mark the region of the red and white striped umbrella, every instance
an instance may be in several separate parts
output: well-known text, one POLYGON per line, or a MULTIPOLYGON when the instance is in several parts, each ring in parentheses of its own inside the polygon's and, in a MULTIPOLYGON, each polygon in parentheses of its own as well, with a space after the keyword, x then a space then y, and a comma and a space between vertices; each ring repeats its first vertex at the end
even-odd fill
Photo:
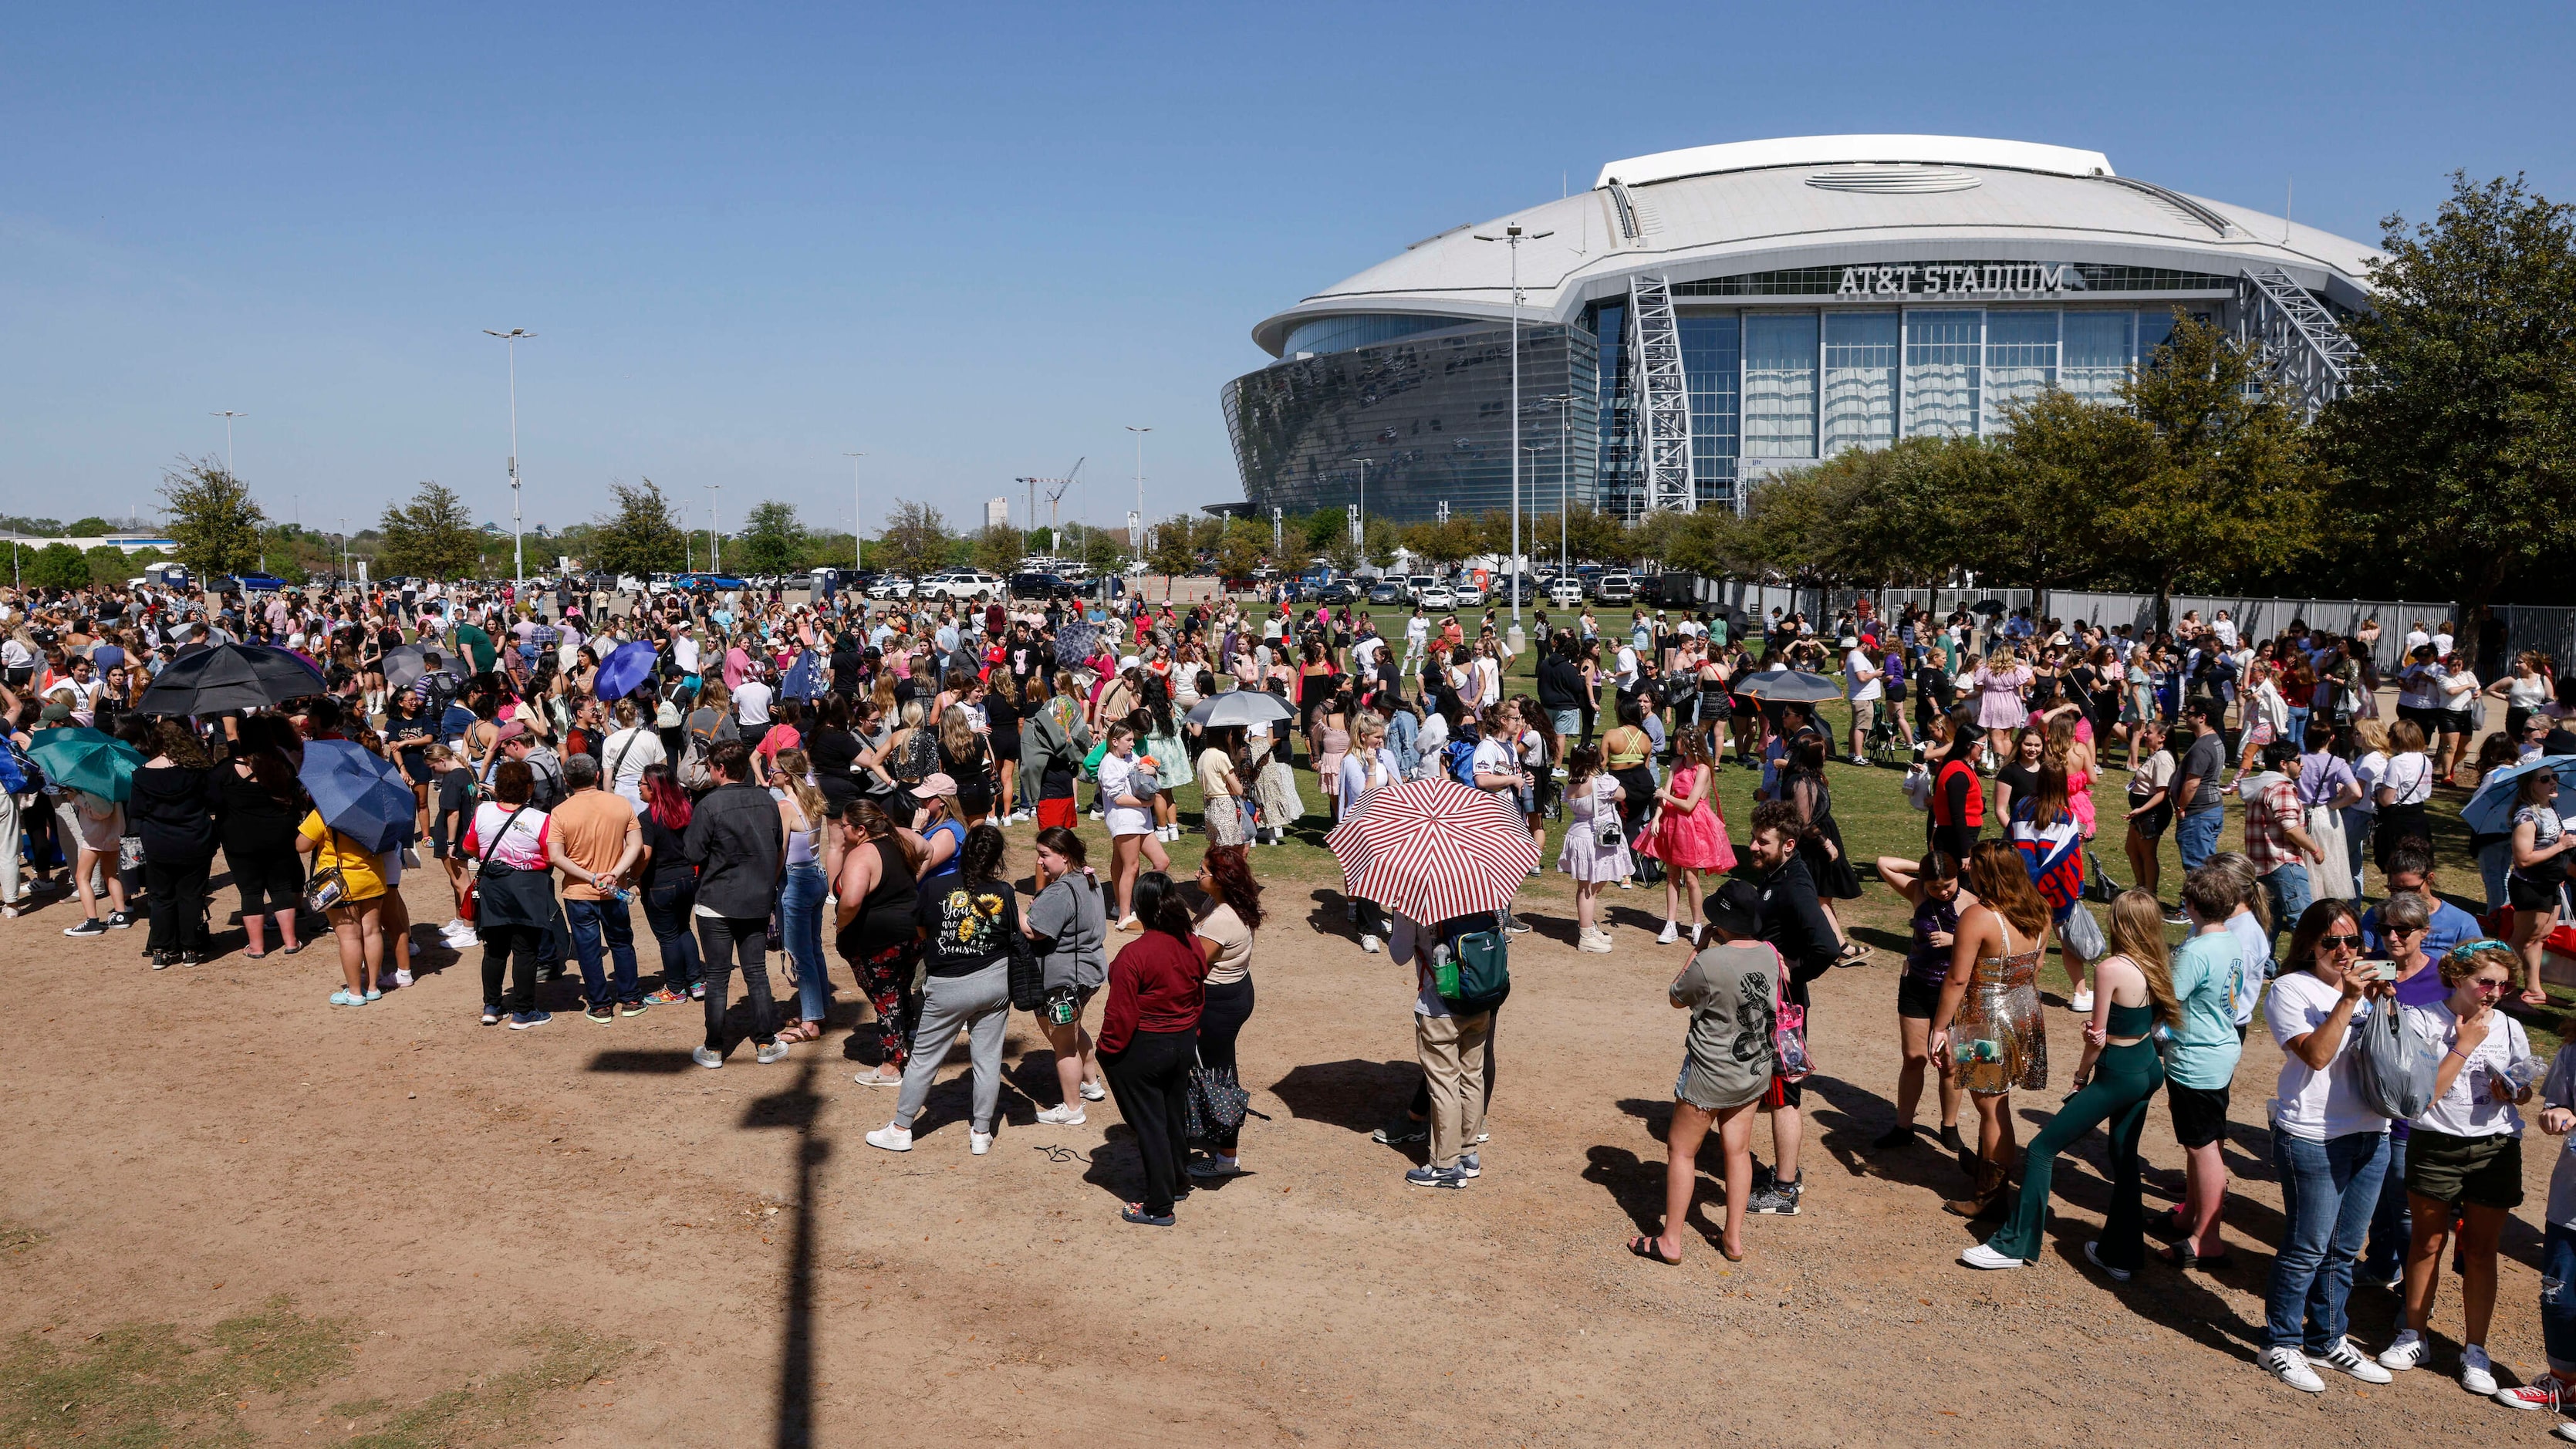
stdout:
POLYGON ((1377 791, 1328 835, 1326 844, 1343 868, 1347 893, 1426 924, 1506 908, 1540 859, 1540 849, 1510 799, 1443 778, 1403 782, 1377 791))

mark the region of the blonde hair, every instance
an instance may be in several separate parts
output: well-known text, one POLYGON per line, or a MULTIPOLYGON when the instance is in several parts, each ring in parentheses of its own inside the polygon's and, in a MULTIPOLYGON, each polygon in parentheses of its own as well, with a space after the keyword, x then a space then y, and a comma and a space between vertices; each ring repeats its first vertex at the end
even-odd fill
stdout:
POLYGON ((2388 728, 2389 749, 2397 753, 2420 753, 2426 748, 2426 738, 2421 727, 2414 720, 2400 719, 2388 728))
POLYGON ((824 822, 828 802, 818 787, 810 780, 811 766, 807 753, 801 748, 780 749, 774 760, 784 788, 794 797, 810 828, 819 830, 824 822))
POLYGON ((963 760, 976 753, 977 741, 971 717, 964 706, 952 703, 942 712, 938 728, 941 744, 952 757, 963 760))
POLYGON ((639 716, 638 710, 631 698, 621 698, 615 702, 612 713, 615 721, 620 727, 632 728, 638 722, 639 716))
POLYGON ((2137 967, 2146 982, 2157 1020, 2168 1027, 2179 1028, 2181 1020, 2178 999, 2173 988, 2161 906, 2154 893, 2134 887, 2119 894, 2111 904, 2107 938, 2109 954, 2124 957, 2137 967))

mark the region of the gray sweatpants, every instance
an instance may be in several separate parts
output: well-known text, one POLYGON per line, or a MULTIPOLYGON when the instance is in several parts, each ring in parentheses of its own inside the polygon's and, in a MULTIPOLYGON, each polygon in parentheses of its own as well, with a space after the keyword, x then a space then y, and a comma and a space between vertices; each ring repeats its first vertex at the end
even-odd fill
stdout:
POLYGON ((989 1133, 998 1102, 1003 1052, 1010 1009, 1007 960, 964 977, 929 976, 893 1123, 908 1130, 924 1103, 960 1027, 968 1029, 973 1077, 972 1130, 989 1133))

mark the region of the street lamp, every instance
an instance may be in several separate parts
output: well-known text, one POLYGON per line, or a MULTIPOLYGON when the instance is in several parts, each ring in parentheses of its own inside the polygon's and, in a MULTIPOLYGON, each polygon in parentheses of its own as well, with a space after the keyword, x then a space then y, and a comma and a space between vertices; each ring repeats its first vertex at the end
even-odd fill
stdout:
POLYGON ((703 485, 710 493, 710 573, 721 573, 718 525, 718 501, 716 495, 721 488, 720 484, 703 485))
POLYGON ((1552 236, 1554 232, 1525 233, 1521 225, 1508 225, 1500 237, 1475 234, 1475 240, 1506 243, 1510 257, 1510 284, 1511 424, 1514 434, 1512 455, 1512 512, 1513 624, 1509 643, 1516 654, 1526 648, 1526 638, 1520 624, 1520 605, 1517 572, 1520 553, 1520 451, 1518 447, 1520 426, 1519 388, 1520 384, 1520 363, 1518 335, 1522 294, 1517 278, 1517 255, 1520 244, 1552 236))
POLYGON ((862 452, 847 452, 843 455, 853 460, 854 501, 853 518, 854 550, 854 573, 863 571, 862 546, 859 538, 861 525, 861 508, 859 472, 860 464, 856 461, 866 455, 862 452))
POLYGON ((513 500, 514 570, 518 589, 523 592, 525 587, 521 497, 521 485, 516 465, 515 371, 515 345, 518 340, 530 339, 537 335, 520 328, 514 328, 506 332, 483 328, 485 334, 503 340, 509 347, 509 385, 511 442, 508 471, 513 500))
POLYGON ((234 473, 234 462, 232 420, 238 417, 247 416, 247 413, 230 410, 211 412, 209 415, 224 418, 226 426, 227 462, 226 471, 228 475, 234 473))
POLYGON ((1360 470, 1355 540, 1363 567, 1369 563, 1365 541, 1365 492, 1368 468, 1375 462, 1372 458, 1361 457, 1353 460, 1360 470))
POLYGON ((1142 462, 1142 447, 1144 436, 1153 428, 1127 425, 1127 430, 1136 435, 1136 479, 1137 497, 1135 541, 1139 563, 1143 560, 1144 535, 1144 504, 1142 462))
POLYGON ((1570 444, 1570 409, 1573 394, 1569 391, 1540 398, 1540 405, 1556 403, 1561 409, 1560 434, 1557 447, 1560 464, 1560 576, 1571 574, 1568 519, 1569 502, 1568 479, 1570 444))

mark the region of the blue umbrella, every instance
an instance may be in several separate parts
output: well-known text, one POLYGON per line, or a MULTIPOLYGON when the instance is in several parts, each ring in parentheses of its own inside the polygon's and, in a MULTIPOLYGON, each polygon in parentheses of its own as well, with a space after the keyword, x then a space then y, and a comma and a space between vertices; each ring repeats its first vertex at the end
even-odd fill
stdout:
POLYGON ((788 671, 782 683, 781 696, 787 699, 810 701, 820 693, 821 685, 818 655, 812 649, 804 649, 788 671))
POLYGON ((601 665, 598 671, 593 692, 603 703, 621 698, 652 677, 658 657, 657 647, 646 641, 633 641, 618 646, 601 665))
POLYGON ((411 837, 415 830, 416 804, 411 790, 393 763, 347 740, 319 740, 307 743, 299 777, 326 825, 356 840, 364 849, 381 853, 411 837))
MULTIPOLYGON (((2475 834, 2505 834, 2511 830, 2521 779, 2545 768, 2556 772, 2562 793, 2576 785, 2576 756, 2555 756, 2498 770, 2487 775, 2461 813, 2462 822, 2475 834)), ((2567 813, 2567 802, 2562 795, 2561 814, 2567 813)))

